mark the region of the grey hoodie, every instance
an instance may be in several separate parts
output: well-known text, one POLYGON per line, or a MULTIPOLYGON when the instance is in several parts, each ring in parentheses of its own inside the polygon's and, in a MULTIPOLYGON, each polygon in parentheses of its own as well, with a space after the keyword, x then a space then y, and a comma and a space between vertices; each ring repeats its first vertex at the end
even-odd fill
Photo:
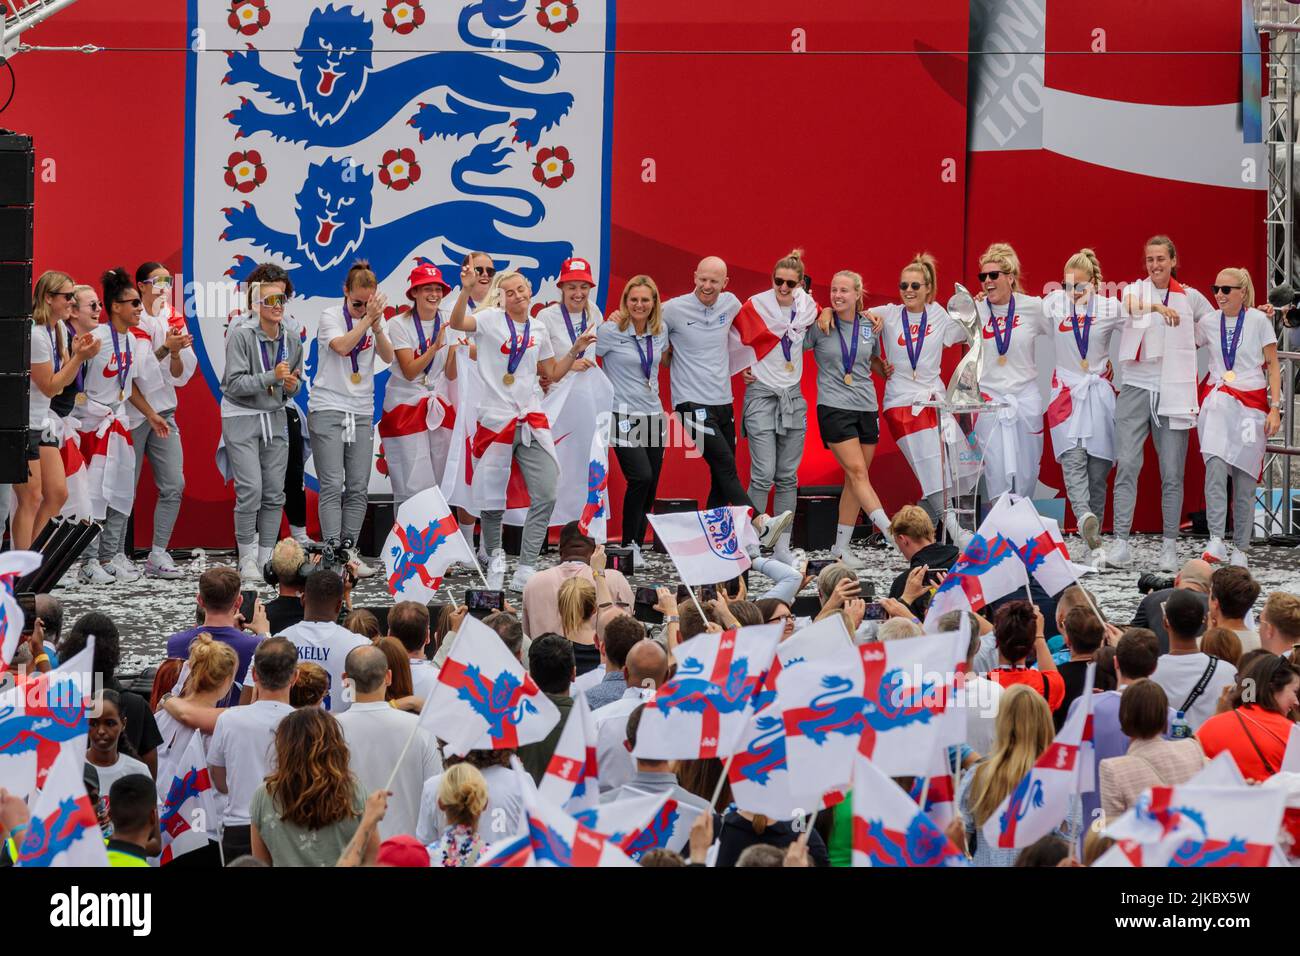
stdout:
MULTIPOLYGON (((241 325, 229 330, 226 341, 226 363, 221 385, 224 399, 233 405, 260 411, 273 412, 283 408, 298 389, 290 393, 276 381, 274 371, 265 371, 261 351, 263 342, 273 367, 279 344, 277 340, 267 338, 258 323, 241 325)), ((282 323, 281 336, 285 344, 285 361, 301 377, 303 373, 303 350, 300 338, 282 323)))

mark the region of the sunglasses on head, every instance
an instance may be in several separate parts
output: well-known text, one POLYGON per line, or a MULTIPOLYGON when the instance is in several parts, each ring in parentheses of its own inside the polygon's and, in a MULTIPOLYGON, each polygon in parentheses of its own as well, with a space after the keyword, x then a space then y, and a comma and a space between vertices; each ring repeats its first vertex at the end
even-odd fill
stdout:
POLYGON ((900 281, 899 286, 900 291, 919 291, 923 285, 921 282, 915 281, 908 282, 904 281, 900 281))
POLYGON ((279 294, 271 294, 258 300, 259 305, 271 308, 278 308, 283 307, 286 303, 288 298, 286 294, 281 293, 279 294))
POLYGON ((1003 275, 1003 272, 999 270, 978 273, 977 277, 980 282, 991 281, 995 281, 1003 275))
POLYGON ((135 298, 114 300, 117 304, 129 304, 134 308, 142 306, 142 300, 138 297, 135 298))
POLYGON ((493 277, 495 275, 497 270, 493 267, 474 266, 475 273, 481 276, 493 277))
POLYGON ((773 281, 775 287, 783 287, 793 289, 802 284, 800 280, 796 280, 775 278, 773 281))
POLYGON ((1211 288, 1214 293, 1220 293, 1227 295, 1233 291, 1241 289, 1241 286, 1227 285, 1212 285, 1211 288))

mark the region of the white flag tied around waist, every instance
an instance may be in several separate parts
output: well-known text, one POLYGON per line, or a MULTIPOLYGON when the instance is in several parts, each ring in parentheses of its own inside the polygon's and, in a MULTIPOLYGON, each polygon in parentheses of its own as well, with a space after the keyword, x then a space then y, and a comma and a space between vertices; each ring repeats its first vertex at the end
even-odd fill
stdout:
POLYGON ((725 506, 703 511, 646 515, 658 540, 662 542, 678 571, 681 581, 689 587, 732 580, 752 566, 747 547, 757 547, 759 541, 745 506, 725 506))

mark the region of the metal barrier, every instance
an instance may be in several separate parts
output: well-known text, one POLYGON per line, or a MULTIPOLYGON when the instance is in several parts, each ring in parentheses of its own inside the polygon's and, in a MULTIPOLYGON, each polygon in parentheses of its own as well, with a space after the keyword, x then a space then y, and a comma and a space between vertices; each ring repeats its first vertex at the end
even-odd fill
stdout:
MULTIPOLYGON (((1295 445, 1295 380, 1300 360, 1300 352, 1278 351, 1278 357, 1281 368, 1282 404, 1282 421, 1279 433, 1267 442, 1263 469, 1265 493, 1262 508, 1265 514, 1265 529, 1270 532, 1274 523, 1280 524, 1283 535, 1293 536, 1292 510, 1293 480, 1292 459, 1300 454, 1300 446, 1295 445)), ((1264 541, 1272 535, 1266 534, 1264 541)))

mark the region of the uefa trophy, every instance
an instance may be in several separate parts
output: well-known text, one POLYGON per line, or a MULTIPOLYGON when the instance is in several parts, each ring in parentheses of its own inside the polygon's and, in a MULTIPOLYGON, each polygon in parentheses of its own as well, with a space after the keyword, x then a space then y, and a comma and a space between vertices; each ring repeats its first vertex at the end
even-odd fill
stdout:
POLYGON ((952 412, 959 413, 962 406, 985 406, 979 385, 979 379, 984 341, 976 302, 966 288, 959 283, 955 283, 955 293, 947 304, 947 310, 951 318, 966 331, 970 349, 959 363, 951 380, 947 394, 947 401, 952 412))

